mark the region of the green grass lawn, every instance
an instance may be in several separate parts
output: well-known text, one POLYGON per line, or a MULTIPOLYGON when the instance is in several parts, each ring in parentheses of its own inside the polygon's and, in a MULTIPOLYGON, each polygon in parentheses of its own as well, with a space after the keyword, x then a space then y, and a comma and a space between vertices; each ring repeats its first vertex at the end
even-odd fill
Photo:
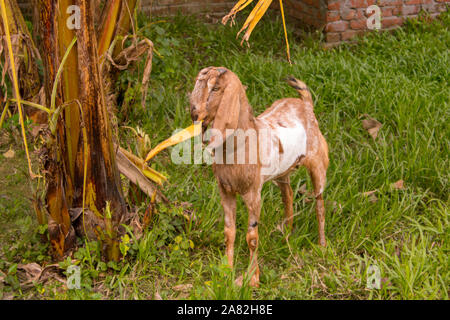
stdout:
MULTIPOLYGON (((175 207, 167 208, 160 206, 150 229, 137 240, 130 232, 131 243, 123 262, 106 264, 99 259, 98 244, 91 243, 89 252, 82 245, 73 258, 82 268, 82 290, 68 290, 56 280, 21 290, 17 263, 49 262, 44 246, 38 242, 39 232, 27 195, 26 161, 6 159, 1 155, 0 221, 1 230, 0 293, 3 297, 51 299, 96 298, 183 299, 448 299, 450 278, 448 265, 449 241, 448 209, 449 199, 449 50, 450 45, 449 16, 446 12, 440 19, 431 23, 410 22, 403 28, 392 32, 372 33, 356 43, 326 50, 320 45, 318 34, 296 34, 289 25, 293 66, 286 63, 281 23, 275 16, 265 17, 252 35, 250 48, 241 47, 235 37, 242 20, 234 28, 208 24, 191 17, 177 17, 151 23, 140 16, 140 33, 154 42, 156 50, 146 109, 140 107, 140 84, 143 65, 122 74, 117 84, 125 93, 118 97, 122 106, 118 116, 122 125, 142 127, 151 137, 153 146, 170 136, 174 130, 191 124, 187 98, 199 70, 210 65, 227 67, 235 72, 247 87, 247 96, 257 115, 275 100, 297 95, 282 79, 291 74, 307 83, 313 93, 316 117, 330 148, 330 162, 327 187, 325 191, 327 248, 319 247, 314 204, 302 186, 312 187, 304 168, 291 176, 294 193, 294 229, 287 239, 278 227, 284 215, 279 189, 269 182, 264 186, 260 227, 259 262, 261 270, 261 285, 259 289, 234 286, 234 279, 246 271, 249 258, 246 241, 247 213, 242 201, 238 200, 236 251, 236 266, 233 273, 226 266, 224 260, 223 216, 216 183, 208 165, 176 165, 170 162, 170 150, 162 152, 153 161, 152 166, 170 178, 163 190, 175 207), (377 265, 381 274, 381 289, 366 289, 369 265, 377 265), (368 115, 383 124, 375 141, 363 127, 362 122, 368 115), (403 188, 396 188, 393 183, 404 180, 403 188), (183 214, 196 218, 188 221, 183 214)), ((120 130, 122 145, 134 144, 129 130, 120 130)), ((3 139, 0 149, 2 154, 8 150, 9 139, 3 139)), ((69 261, 60 265, 67 269, 69 261)), ((143 213, 145 204, 138 209, 143 213)))

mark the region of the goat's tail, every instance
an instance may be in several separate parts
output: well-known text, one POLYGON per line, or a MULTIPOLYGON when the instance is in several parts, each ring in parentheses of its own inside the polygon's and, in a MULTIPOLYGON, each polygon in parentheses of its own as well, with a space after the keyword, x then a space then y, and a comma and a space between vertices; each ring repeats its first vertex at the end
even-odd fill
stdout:
POLYGON ((312 97, 308 87, 307 87, 305 83, 299 80, 292 76, 288 76, 286 79, 287 83, 292 87, 297 90, 302 100, 311 100, 312 102, 312 97))

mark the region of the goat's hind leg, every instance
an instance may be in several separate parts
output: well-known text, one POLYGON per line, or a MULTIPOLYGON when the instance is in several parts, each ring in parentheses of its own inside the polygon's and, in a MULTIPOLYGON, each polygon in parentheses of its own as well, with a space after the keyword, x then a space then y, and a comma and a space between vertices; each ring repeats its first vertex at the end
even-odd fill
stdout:
POLYGON ((293 222, 293 191, 290 184, 290 180, 289 175, 285 175, 285 176, 277 178, 275 182, 280 189, 284 205, 285 213, 285 217, 283 223, 283 225, 287 225, 289 231, 292 230, 293 222))
POLYGON ((314 193, 316 200, 316 214, 318 223, 319 239, 319 244, 324 247, 326 246, 325 231, 325 211, 324 202, 322 194, 325 187, 326 181, 326 173, 328 162, 321 159, 316 160, 318 161, 311 162, 307 165, 305 165, 308 169, 312 182, 314 189, 314 193))

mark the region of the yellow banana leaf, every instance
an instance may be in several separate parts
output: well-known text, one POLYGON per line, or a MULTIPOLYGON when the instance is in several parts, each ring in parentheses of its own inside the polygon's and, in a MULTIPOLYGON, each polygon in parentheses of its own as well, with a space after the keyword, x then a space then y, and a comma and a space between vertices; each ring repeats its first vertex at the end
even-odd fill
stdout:
POLYGON ((240 31, 238 32, 238 36, 243 30, 247 29, 242 40, 242 43, 245 39, 247 42, 253 30, 256 26, 257 24, 265 13, 272 2, 272 0, 259 0, 259 1, 253 9, 244 24, 240 31))
POLYGON ((157 171, 150 167, 146 165, 146 163, 141 159, 125 149, 119 147, 120 151, 140 170, 146 177, 160 185, 165 181, 167 181, 167 177, 166 177, 157 171))
POLYGON ((230 18, 232 19, 231 23, 233 26, 234 22, 234 18, 237 13, 238 12, 242 10, 246 7, 251 3, 254 1, 252 0, 240 0, 231 10, 227 15, 223 17, 222 22, 225 25, 230 18))
POLYGON ((145 160, 146 163, 151 159, 157 154, 170 146, 175 145, 189 139, 198 135, 202 133, 201 126, 201 121, 188 127, 175 134, 166 140, 162 142, 149 152, 145 160))
MULTIPOLYGON (((268 9, 273 0, 259 0, 247 18, 244 24, 238 33, 237 36, 245 30, 245 33, 242 39, 241 46, 244 41, 248 41, 252 32, 262 17, 268 9)), ((227 15, 223 17, 222 22, 225 25, 231 17, 231 24, 235 23, 234 22, 235 15, 249 5, 254 0, 239 0, 236 4, 227 15)), ((287 34, 284 14, 283 1, 279 0, 280 8, 282 17, 286 47, 287 59, 291 65, 290 55, 290 51, 287 34)))

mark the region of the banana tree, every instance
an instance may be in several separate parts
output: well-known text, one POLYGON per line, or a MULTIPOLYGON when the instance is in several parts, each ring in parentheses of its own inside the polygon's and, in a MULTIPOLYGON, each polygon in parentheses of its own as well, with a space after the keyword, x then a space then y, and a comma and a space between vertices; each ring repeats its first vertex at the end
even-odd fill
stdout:
MULTIPOLYGON (((74 246, 77 233, 102 240, 106 258, 112 260, 119 259, 119 239, 122 231, 120 225, 129 219, 122 188, 119 170, 153 199, 165 199, 148 177, 160 182, 165 178, 150 170, 144 163, 137 163, 134 157, 120 148, 113 132, 115 125, 112 112, 113 99, 108 99, 104 88, 111 88, 117 72, 126 66, 144 52, 148 52, 146 71, 151 71, 151 41, 134 41, 134 45, 124 48, 122 43, 131 25, 134 29, 132 16, 137 4, 136 0, 117 0, 107 1, 100 16, 97 5, 99 1, 81 0, 35 0, 38 10, 41 55, 44 68, 43 101, 36 103, 25 100, 23 85, 15 82, 15 100, 20 112, 22 104, 32 106, 44 111, 48 118, 48 125, 42 129, 43 144, 40 150, 41 175, 30 174, 32 178, 42 179, 46 187, 43 199, 44 207, 35 200, 35 207, 40 224, 45 222, 43 216, 47 218, 48 230, 53 256, 57 259, 64 257, 74 246), (72 28, 67 19, 79 19, 72 28), (99 19, 99 27, 95 29, 95 19, 99 19)), ((2 7, 2 25, 9 30, 12 21, 24 21, 14 0, 0 0, 2 7)), ((12 70, 12 78, 18 79, 17 70, 12 70)), ((14 56, 13 50, 8 50, 10 57, 14 56)), ((26 147, 26 136, 23 129, 24 141, 26 147)))
MULTIPOLYGON (((63 122, 56 118, 54 124, 56 128, 48 130, 42 160, 47 186, 46 203, 49 214, 48 229, 55 256, 61 257, 74 246, 75 230, 71 220, 70 209, 80 208, 83 214, 80 223, 94 230, 84 230, 85 234, 102 232, 104 227, 109 224, 116 228, 123 220, 127 212, 116 162, 112 134, 100 72, 96 35, 94 28, 94 13, 91 1, 83 0, 69 1, 40 0, 40 28, 43 41, 43 59, 45 70, 45 91, 47 99, 46 104, 56 114, 56 106, 64 109, 63 122), (69 29, 66 24, 68 6, 75 4, 79 10, 79 29, 69 29), (89 210, 91 223, 86 223, 85 210, 89 210), (76 37, 76 44, 70 51, 66 50, 76 37), (64 68, 59 69, 63 55, 65 59, 64 68), (62 71, 60 85, 55 85, 59 81, 58 69, 62 71), (85 128, 85 135, 81 133, 81 128, 85 128), (108 203, 108 216, 105 210, 108 203)), ((118 241, 116 235, 109 233, 109 237, 105 241, 105 252, 108 259, 118 259, 118 241)))

